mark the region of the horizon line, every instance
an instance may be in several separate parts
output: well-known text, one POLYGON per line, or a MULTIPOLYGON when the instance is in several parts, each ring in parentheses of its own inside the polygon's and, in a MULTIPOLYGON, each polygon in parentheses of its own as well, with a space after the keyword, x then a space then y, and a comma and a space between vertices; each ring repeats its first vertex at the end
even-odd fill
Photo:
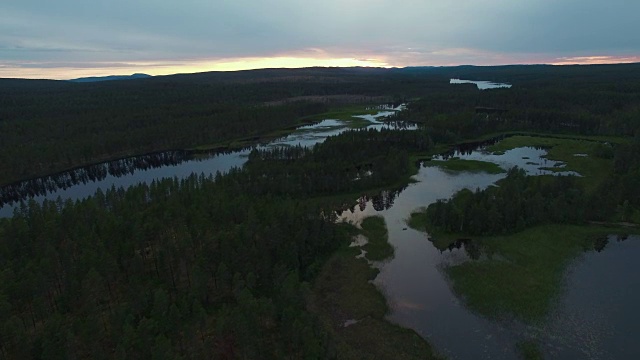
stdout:
POLYGON ((619 65, 627 65, 640 64, 640 61, 623 62, 598 62, 592 63, 570 62, 559 62, 553 63, 549 62, 531 63, 508 63, 491 65, 481 64, 434 65, 418 65, 396 66, 368 65, 335 66, 327 65, 321 65, 269 67, 242 68, 232 69, 225 69, 197 70, 189 72, 176 72, 160 74, 149 74, 143 71, 138 71, 127 73, 120 73, 116 72, 105 75, 91 75, 76 77, 53 78, 43 77, 0 77, 0 79, 9 80, 31 80, 54 81, 70 81, 79 79, 116 77, 120 76, 125 77, 129 77, 135 75, 145 75, 149 77, 159 77, 185 75, 191 75, 211 73, 225 73, 244 72, 266 70, 287 70, 310 69, 354 69, 358 68, 367 69, 396 69, 419 68, 444 68, 467 67, 483 67, 487 68, 492 67, 523 66, 596 66, 619 65))

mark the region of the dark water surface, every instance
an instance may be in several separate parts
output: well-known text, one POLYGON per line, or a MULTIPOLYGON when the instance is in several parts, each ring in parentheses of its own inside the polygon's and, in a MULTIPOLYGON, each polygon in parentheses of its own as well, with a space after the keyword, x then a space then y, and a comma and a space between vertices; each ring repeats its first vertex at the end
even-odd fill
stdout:
POLYGON ((556 310, 551 314, 549 324, 535 331, 534 335, 540 336, 544 343, 544 351, 549 358, 558 359, 640 359, 640 314, 638 309, 640 299, 640 236, 631 236, 624 241, 616 236, 609 236, 609 242, 600 252, 590 251, 575 261, 568 271, 566 282, 566 292, 556 310))

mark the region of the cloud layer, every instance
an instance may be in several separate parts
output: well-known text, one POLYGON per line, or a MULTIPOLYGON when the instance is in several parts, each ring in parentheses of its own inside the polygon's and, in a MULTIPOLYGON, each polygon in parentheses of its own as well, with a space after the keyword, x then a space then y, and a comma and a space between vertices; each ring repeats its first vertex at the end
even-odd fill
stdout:
POLYGON ((110 70, 132 70, 158 73, 207 66, 215 68, 216 64, 247 63, 249 57, 257 67, 261 58, 284 59, 299 58, 298 65, 339 59, 356 64, 398 66, 421 65, 533 63, 563 63, 568 60, 604 56, 615 62, 618 58, 636 59, 640 52, 640 1, 616 0, 539 0, 526 2, 509 0, 407 0, 402 2, 387 0, 214 0, 136 0, 87 1, 83 0, 7 0, 0 3, 0 76, 37 76, 41 74, 56 78, 64 77, 68 74, 98 74, 110 70))

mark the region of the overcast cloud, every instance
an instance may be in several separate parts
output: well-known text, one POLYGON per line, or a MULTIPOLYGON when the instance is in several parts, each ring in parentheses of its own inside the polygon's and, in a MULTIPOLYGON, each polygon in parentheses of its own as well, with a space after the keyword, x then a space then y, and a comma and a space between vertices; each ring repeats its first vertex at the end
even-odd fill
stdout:
POLYGON ((640 54, 640 0, 537 0, 527 1, 505 0, 321 0, 183 0, 177 1, 153 0, 3 0, 0 4, 0 76, 45 76, 62 79, 68 74, 109 73, 109 69, 125 70, 129 69, 157 73, 187 69, 204 71, 220 62, 241 61, 245 58, 279 57, 313 59, 348 59, 388 66, 562 62, 595 59, 612 61, 623 58, 634 62, 640 54))

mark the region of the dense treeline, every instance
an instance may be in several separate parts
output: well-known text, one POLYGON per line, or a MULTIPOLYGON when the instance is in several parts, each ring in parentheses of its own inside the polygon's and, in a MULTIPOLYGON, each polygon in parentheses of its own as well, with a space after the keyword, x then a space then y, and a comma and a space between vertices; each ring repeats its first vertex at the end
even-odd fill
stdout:
POLYGON ((3 170, 0 174, 0 184, 6 184, 21 179, 49 174, 80 165, 112 158, 173 149, 182 149, 203 145, 214 144, 240 138, 250 138, 297 125, 301 117, 327 112, 329 103, 341 103, 342 96, 348 103, 369 102, 373 98, 382 96, 390 100, 417 94, 425 87, 443 87, 447 85, 444 77, 437 80, 415 81, 413 77, 394 73, 381 69, 288 69, 167 76, 133 80, 93 83, 0 79, 0 162, 3 170))
MULTIPOLYGON (((580 224, 590 221, 629 221, 634 211, 640 207, 640 141, 636 140, 630 143, 618 145, 614 152, 614 171, 595 191, 586 192, 575 176, 527 176, 524 170, 516 168, 510 169, 506 178, 500 181, 497 186, 473 192, 465 189, 457 193, 449 200, 440 200, 428 207, 426 214, 432 227, 444 232, 477 235, 494 235, 524 230, 525 228, 548 223, 571 224, 580 224)), ((602 152, 602 156, 610 156, 609 152, 602 152)))
POLYGON ((325 194, 329 195, 338 192, 350 192, 362 187, 375 188, 393 183, 400 176, 406 176, 410 170, 409 152, 422 152, 431 149, 432 144, 428 134, 422 131, 380 130, 371 129, 362 131, 351 130, 340 135, 327 138, 324 142, 310 149, 298 146, 263 151, 253 150, 247 168, 251 184, 247 191, 254 192, 268 191, 273 194, 296 196, 296 195, 325 194), (289 164, 286 168, 274 166, 274 162, 289 164))
POLYGON ((216 357, 241 358, 325 357, 328 350, 326 336, 304 309, 305 286, 299 282, 318 256, 334 249, 343 238, 331 220, 321 217, 317 209, 298 201, 231 192, 208 179, 193 177, 184 181, 170 180, 124 190, 112 190, 77 204, 60 204, 48 202, 41 206, 32 203, 2 227, 2 277, 0 297, 3 301, 2 350, 8 358, 109 358, 113 356, 132 358, 216 357))
POLYGON ((124 189, 112 189, 78 202, 30 202, 21 206, 12 219, 0 219, 0 356, 6 358, 222 358, 332 358, 335 354, 332 340, 316 318, 306 310, 307 284, 331 252, 349 240, 348 232, 335 222, 335 212, 326 209, 325 204, 311 199, 328 191, 329 187, 361 191, 376 186, 388 186, 405 176, 409 158, 389 156, 400 149, 424 148, 424 139, 415 132, 385 130, 350 132, 328 139, 332 146, 318 145, 314 149, 286 148, 254 152, 244 170, 237 169, 224 176, 192 176, 183 180, 169 179, 124 189), (370 175, 359 180, 353 178, 360 164, 366 164, 370 175))
POLYGON ((612 214, 618 214, 621 221, 632 221, 631 218, 634 212, 640 209, 640 138, 637 137, 630 143, 617 146, 614 155, 614 170, 593 194, 592 209, 594 218, 598 220, 608 220, 612 214))
POLYGON ((357 68, 325 68, 264 70, 167 76, 131 80, 94 83, 0 79, 0 160, 3 170, 0 174, 0 184, 53 173, 76 166, 112 158, 172 149, 181 149, 242 138, 251 138, 274 130, 292 127, 303 116, 326 112, 328 104, 370 102, 374 99, 400 100, 417 99, 401 117, 426 124, 432 131, 434 137, 454 141, 490 132, 506 130, 527 130, 599 134, 634 135, 640 126, 640 86, 635 80, 640 70, 639 64, 599 66, 528 66, 379 69, 357 68), (474 85, 449 85, 451 77, 509 82, 513 88, 478 92, 474 85), (476 114, 476 106, 508 110, 503 114, 476 114))
POLYGON ((443 70, 451 76, 474 80, 491 80, 511 83, 513 87, 479 92, 473 84, 455 85, 459 91, 432 93, 410 104, 408 110, 397 115, 399 119, 420 122, 433 130, 456 140, 502 131, 524 130, 530 131, 592 135, 609 135, 632 136, 640 133, 640 85, 631 74, 638 74, 640 68, 639 64, 625 65, 567 67, 542 66, 481 67, 460 67, 443 70), (486 111, 487 108, 497 112, 486 111))
MULTIPOLYGON (((132 174, 136 171, 165 166, 179 164, 184 161, 194 161, 194 155, 202 152, 197 151, 171 151, 138 156, 89 165, 72 170, 48 176, 27 180, 4 186, 0 188, 0 206, 21 201, 27 198, 45 194, 62 189, 66 189, 78 184, 102 180, 109 175, 117 177, 128 174, 132 174)), ((404 150, 417 151, 429 150, 431 143, 431 139, 427 134, 423 133, 404 132, 398 133, 383 130, 383 137, 375 141, 384 141, 386 146, 391 145, 398 149, 410 144, 409 148, 404 150)), ((391 175, 395 170, 403 173, 407 170, 403 165, 407 162, 403 159, 390 163, 397 168, 382 170, 391 175)), ((355 149, 361 158, 365 158, 365 154, 371 148, 367 147, 355 149)), ((324 145, 323 153, 330 152, 338 157, 338 152, 329 150, 324 145)), ((301 156, 310 152, 300 148, 296 156, 301 156)), ((273 156, 281 156, 283 150, 273 152, 273 156)), ((358 166, 355 175, 362 170, 362 166, 358 166)), ((395 157, 402 155, 397 152, 390 155, 395 157)), ((321 161, 331 161, 326 155, 321 161)), ((292 149, 287 149, 286 153, 291 153, 292 149)), ((380 151, 373 146, 373 151, 380 151)), ((351 163, 345 167, 351 167, 351 163)))
POLYGON ((243 137, 253 137, 278 129, 291 127, 298 123, 301 116, 324 112, 327 108, 325 104, 299 103, 274 106, 239 106, 211 103, 209 109, 201 111, 188 104, 163 105, 154 103, 137 106, 133 103, 128 106, 114 101, 105 101, 99 108, 82 110, 83 106, 93 106, 90 101, 79 100, 62 109, 58 109, 54 102, 41 104, 43 113, 31 112, 26 104, 12 108, 19 113, 7 114, 12 109, 0 105, 0 145, 0 162, 5 170, 0 177, 0 182, 5 183, 23 178, 46 174, 102 159, 127 156, 159 150, 180 149, 243 137), (162 109, 169 105, 173 110, 162 109))
POLYGON ((516 167, 510 169, 505 179, 501 180, 497 186, 473 192, 466 189, 457 193, 448 201, 440 200, 428 207, 427 215, 431 224, 441 231, 474 235, 490 235, 519 231, 528 227, 544 223, 584 223, 586 204, 585 195, 573 176, 543 177, 527 176, 525 171, 516 167))
POLYGON ((10 184, 0 188, 0 207, 6 204, 18 202, 27 198, 42 195, 62 189, 66 189, 79 184, 103 180, 109 175, 119 177, 128 174, 132 174, 136 171, 172 165, 176 165, 188 160, 194 160, 187 151, 168 151, 166 152, 143 155, 94 164, 51 175, 10 184))

